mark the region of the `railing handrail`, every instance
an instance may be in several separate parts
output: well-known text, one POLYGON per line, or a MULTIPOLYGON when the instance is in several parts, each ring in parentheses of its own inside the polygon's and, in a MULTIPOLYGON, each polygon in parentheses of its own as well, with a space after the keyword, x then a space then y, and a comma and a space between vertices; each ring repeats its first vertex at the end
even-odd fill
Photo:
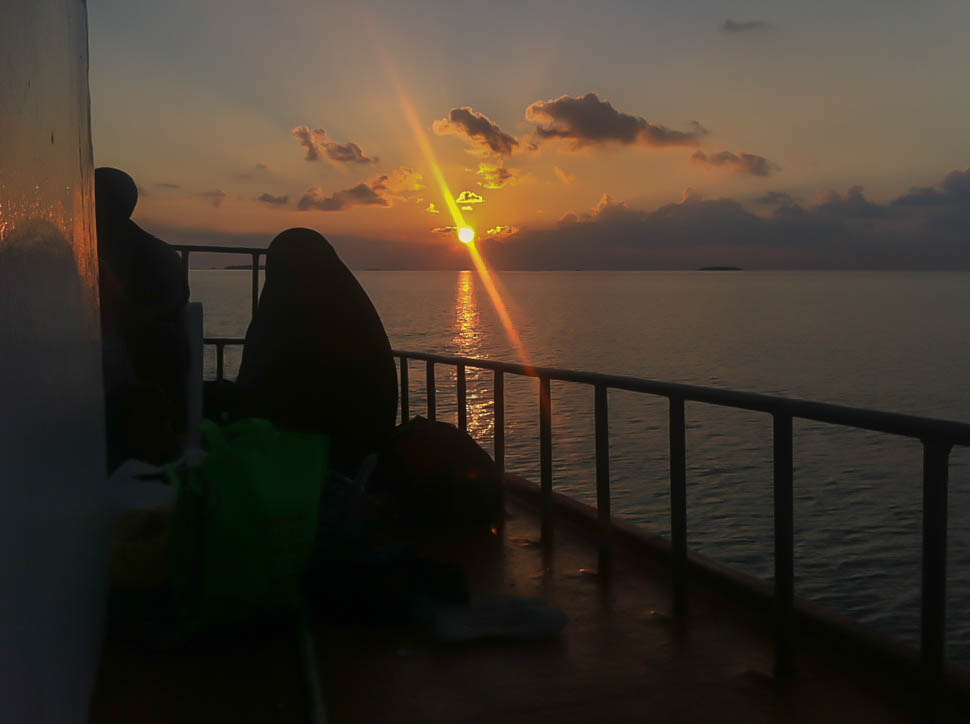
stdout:
MULTIPOLYGON (((772 414, 781 413, 795 418, 920 439, 930 439, 956 446, 970 446, 970 423, 813 401, 809 400, 679 383, 664 382, 635 377, 549 367, 534 366, 487 359, 402 350, 391 350, 395 357, 455 366, 461 364, 468 368, 484 369, 537 378, 578 383, 642 393, 772 414)), ((245 344, 245 338, 205 337, 204 344, 219 346, 236 346, 245 344)))
POLYGON ((649 394, 773 414, 780 413, 796 418, 852 427, 921 439, 930 438, 955 445, 970 446, 970 424, 934 418, 881 411, 779 396, 678 383, 658 381, 635 377, 530 365, 477 358, 399 350, 393 350, 393 356, 454 366, 461 364, 467 367, 486 369, 531 377, 593 385, 604 385, 608 388, 649 394))
POLYGON ((241 254, 252 255, 265 255, 268 251, 268 247, 248 247, 186 244, 169 244, 170 247, 177 251, 182 252, 217 253, 241 254))

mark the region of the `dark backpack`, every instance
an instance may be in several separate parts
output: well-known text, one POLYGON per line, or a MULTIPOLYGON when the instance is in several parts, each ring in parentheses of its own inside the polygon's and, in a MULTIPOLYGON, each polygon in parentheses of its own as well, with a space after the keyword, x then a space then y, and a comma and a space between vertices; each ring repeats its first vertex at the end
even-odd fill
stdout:
POLYGON ((485 532, 500 526, 504 516, 502 480, 495 462, 468 434, 452 425, 437 421, 430 421, 419 416, 397 427, 389 444, 380 456, 371 487, 371 491, 385 498, 390 522, 399 526, 430 531, 471 532, 485 532))

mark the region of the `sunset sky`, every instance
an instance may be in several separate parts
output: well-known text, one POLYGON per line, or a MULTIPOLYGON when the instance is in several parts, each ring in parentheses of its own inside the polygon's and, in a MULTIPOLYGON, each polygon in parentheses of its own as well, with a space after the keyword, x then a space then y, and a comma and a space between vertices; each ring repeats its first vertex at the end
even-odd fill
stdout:
POLYGON ((751 2, 425 2, 195 1, 89 0, 91 90, 95 163, 125 168, 142 189, 135 220, 168 241, 265 244, 284 227, 307 226, 324 233, 354 267, 454 267, 468 264, 429 159, 417 137, 422 132, 485 257, 501 268, 681 268, 712 264, 776 267, 970 268, 970 42, 970 2, 751 2), (413 128, 404 109, 410 103, 419 129, 413 128))

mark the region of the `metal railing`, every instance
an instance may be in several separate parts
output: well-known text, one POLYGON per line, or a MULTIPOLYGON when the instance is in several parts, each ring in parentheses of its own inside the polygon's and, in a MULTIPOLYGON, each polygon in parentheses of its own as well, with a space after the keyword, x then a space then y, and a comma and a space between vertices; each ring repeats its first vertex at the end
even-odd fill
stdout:
MULTIPOLYGON (((552 405, 550 381, 558 381, 589 385, 594 388, 596 499, 601 552, 609 556, 611 521, 608 390, 614 389, 664 397, 668 400, 671 537, 672 553, 672 609, 678 617, 687 614, 688 549, 687 540, 685 403, 690 401, 770 414, 773 426, 775 669, 780 675, 792 671, 792 627, 794 603, 793 430, 794 418, 918 439, 923 445, 923 487, 920 626, 920 660, 926 694, 931 697, 944 675, 947 514, 949 455, 953 446, 970 446, 970 424, 766 395, 628 377, 438 354, 393 350, 400 363, 400 401, 403 420, 409 419, 409 359, 425 363, 428 417, 435 420, 437 407, 436 364, 455 367, 458 426, 464 430, 467 424, 466 370, 470 367, 494 372, 494 459, 500 470, 505 473, 505 374, 538 378, 541 512, 544 533, 552 518, 552 405)), ((267 250, 214 247, 179 247, 187 257, 189 251, 250 254, 253 259, 253 294, 258 290, 258 258, 267 250)), ((244 343, 242 339, 206 338, 204 343, 216 346, 218 380, 223 378, 223 347, 244 343)))

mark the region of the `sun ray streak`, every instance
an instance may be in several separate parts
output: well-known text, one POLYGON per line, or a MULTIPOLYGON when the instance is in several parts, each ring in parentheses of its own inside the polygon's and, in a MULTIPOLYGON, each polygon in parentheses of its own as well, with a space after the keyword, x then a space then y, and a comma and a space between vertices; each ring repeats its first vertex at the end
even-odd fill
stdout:
MULTIPOLYGON (((471 259, 504 329, 508 339, 524 365, 532 366, 526 353, 517 329, 496 286, 491 273, 475 245, 473 231, 466 222, 451 190, 437 162, 428 137, 391 61, 383 46, 375 37, 375 45, 382 57, 385 70, 395 90, 402 111, 420 150, 440 190, 444 202, 454 222, 457 236, 468 249, 471 259), (468 236, 471 240, 465 241, 468 236)), ((376 35, 374 25, 371 26, 372 35, 376 35)))

